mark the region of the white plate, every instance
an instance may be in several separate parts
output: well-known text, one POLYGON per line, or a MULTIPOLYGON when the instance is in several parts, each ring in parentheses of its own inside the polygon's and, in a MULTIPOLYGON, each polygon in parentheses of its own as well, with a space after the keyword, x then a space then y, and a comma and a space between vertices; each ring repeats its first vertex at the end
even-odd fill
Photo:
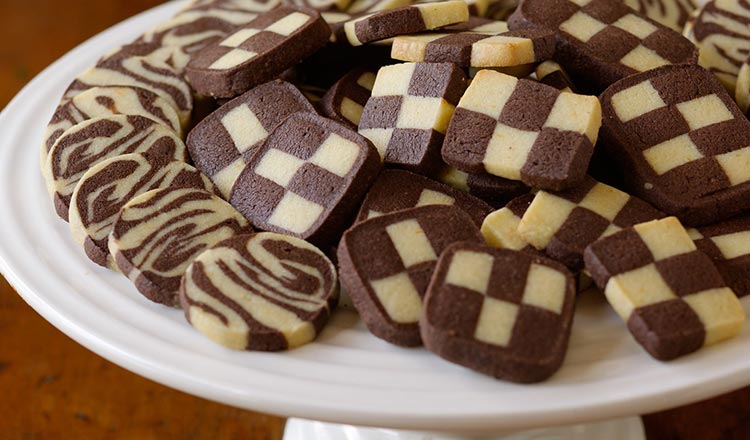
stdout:
MULTIPOLYGON (((240 407, 289 416, 351 424, 413 429, 468 431, 508 430, 581 422, 653 411, 701 399, 750 384, 750 331, 747 324, 738 338, 669 363, 656 362, 634 343, 619 318, 595 295, 585 295, 580 302, 565 365, 552 379, 542 384, 521 386, 494 380, 443 361, 422 349, 400 349, 369 335, 353 312, 340 309, 317 342, 290 352, 277 354, 233 352, 210 342, 184 322, 181 312, 151 303, 139 295, 124 277, 91 264, 70 237, 67 225, 55 216, 39 172, 38 147, 45 125, 68 81, 112 47, 132 40, 141 32, 170 16, 179 5, 171 2, 126 21, 89 40, 50 66, 27 86, 0 115, 0 195, 4 204, 0 210, 0 269, 28 303, 55 326, 99 355, 150 379, 193 394, 240 407)), ((750 309, 750 297, 742 301, 746 310, 750 309)))

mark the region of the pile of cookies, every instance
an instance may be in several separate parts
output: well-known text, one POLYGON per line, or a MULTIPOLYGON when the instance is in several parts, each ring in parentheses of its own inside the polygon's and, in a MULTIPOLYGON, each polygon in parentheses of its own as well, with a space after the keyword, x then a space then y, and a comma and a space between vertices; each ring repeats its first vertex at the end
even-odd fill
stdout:
POLYGON ((191 325, 217 343, 239 350, 284 350, 310 342, 320 333, 337 304, 341 285, 373 336, 406 348, 421 345, 445 359, 504 380, 533 383, 550 377, 564 362, 578 293, 595 284, 638 342, 654 359, 670 360, 737 335, 746 321, 739 297, 750 293, 750 123, 745 114, 750 106, 750 37, 735 30, 750 23, 750 8, 738 0, 714 0, 698 10, 691 0, 630 1, 626 0, 506 0, 196 0, 135 41, 110 52, 71 82, 49 124, 40 151, 43 174, 56 211, 93 263, 125 274, 145 298, 182 309, 191 325))

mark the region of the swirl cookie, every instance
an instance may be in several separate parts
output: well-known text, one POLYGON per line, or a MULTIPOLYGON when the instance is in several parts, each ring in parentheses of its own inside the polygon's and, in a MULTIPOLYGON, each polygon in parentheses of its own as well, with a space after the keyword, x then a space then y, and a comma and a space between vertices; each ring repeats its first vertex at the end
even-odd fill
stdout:
POLYGON ((750 295, 750 258, 750 216, 745 215, 708 226, 688 230, 689 234, 694 241, 698 249, 706 254, 711 258, 727 284, 739 297, 750 295))
POLYGON ((565 357, 572 325, 576 290, 574 279, 564 266, 545 258, 507 249, 497 249, 478 243, 459 243, 451 246, 442 253, 424 301, 424 310, 420 319, 420 330, 426 348, 447 360, 496 378, 523 383, 539 382, 549 377, 559 369, 565 357))
POLYGON ((277 125, 290 115, 299 111, 315 113, 315 109, 295 86, 280 80, 275 80, 252 89, 222 106, 195 126, 189 133, 186 143, 191 157, 197 168, 210 177, 224 196, 228 198, 232 187, 245 165, 277 125))
POLYGON ((692 0, 624 0, 625 4, 649 18, 661 24, 681 33, 690 15, 697 9, 696 3, 692 0))
POLYGON ((487 174, 469 174, 450 166, 445 165, 435 177, 439 181, 460 190, 468 193, 484 201, 493 207, 498 208, 503 206, 513 199, 529 192, 529 188, 519 181, 511 180, 487 174))
POLYGON ((355 214, 360 202, 381 169, 376 150, 365 138, 335 122, 311 113, 299 112, 289 117, 276 128, 247 164, 235 183, 229 201, 259 229, 291 235, 307 240, 324 249, 335 244, 355 214))
POLYGON ((85 172, 98 163, 110 158, 129 153, 142 152, 149 152, 182 161, 188 160, 186 147, 180 138, 170 129, 161 124, 143 116, 131 115, 111 115, 84 121, 70 128, 63 133, 49 152, 43 169, 48 191, 53 201, 57 214, 67 222, 70 200, 76 185, 85 172))
POLYGON ((338 81, 326 92, 321 101, 319 107, 323 115, 329 118, 346 125, 355 130, 356 130, 359 123, 366 104, 371 95, 376 76, 375 72, 365 69, 356 69, 345 75, 338 81))
POLYGON ((284 235, 264 232, 250 235, 239 235, 221 242, 201 253, 186 269, 180 288, 180 302, 189 323, 199 331, 218 344, 237 350, 279 351, 297 347, 312 341, 321 331, 338 302, 339 289, 335 267, 321 251, 303 240, 284 235))
POLYGON ((235 29, 232 34, 221 40, 208 45, 194 55, 186 69, 186 77, 194 89, 200 94, 222 98, 230 98, 240 95, 255 86, 273 79, 287 69, 324 46, 329 39, 330 29, 317 11, 309 9, 281 6, 262 14, 246 25, 235 29))
POLYGON ((180 279, 190 263, 204 250, 235 235, 254 232, 245 218, 225 201, 207 191, 193 188, 165 188, 152 190, 130 199, 121 209, 113 224, 108 243, 108 247, 118 269, 132 281, 139 292, 152 301, 171 306, 179 306, 180 279))
POLYGON ((391 343, 403 346, 416 346, 421 344, 418 322, 422 307, 422 301, 439 256, 446 247, 455 242, 462 241, 482 242, 478 228, 464 211, 454 206, 433 205, 414 208, 380 216, 357 224, 345 233, 338 247, 339 276, 342 284, 367 327, 374 335, 391 343))
POLYGON ((120 209, 131 199, 149 190, 171 187, 188 187, 207 190, 213 192, 214 188, 210 180, 196 169, 185 162, 174 160, 167 156, 156 154, 133 153, 110 158, 91 167, 80 179, 73 192, 70 203, 69 216, 70 229, 76 242, 82 246, 87 256, 99 266, 114 268, 114 263, 108 249, 108 237, 115 219, 120 209))
POLYGON ((742 328, 745 318, 742 307, 732 290, 728 288, 709 257, 699 251, 676 217, 669 217, 661 220, 638 224, 596 242, 587 248, 585 254, 586 267, 599 288, 603 289, 609 303, 627 324, 629 330, 639 344, 653 357, 660 360, 670 360, 695 351, 703 347, 735 336, 742 328))

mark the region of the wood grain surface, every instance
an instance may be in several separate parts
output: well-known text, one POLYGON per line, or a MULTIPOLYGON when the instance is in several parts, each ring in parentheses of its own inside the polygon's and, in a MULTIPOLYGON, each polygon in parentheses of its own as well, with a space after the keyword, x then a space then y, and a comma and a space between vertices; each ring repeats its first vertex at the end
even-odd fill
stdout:
MULTIPOLYGON (((26 305, 5 280, 0 277, 0 389, 4 391, 0 403, 0 439, 280 439, 284 428, 282 418, 237 409, 211 402, 170 389, 133 374, 91 353, 55 329, 26 305)), ((0 109, 31 79, 50 63, 81 42, 121 20, 163 2, 154 0, 0 0, 0 109)), ((643 417, 649 439, 745 439, 750 429, 750 387, 708 401, 643 417)))

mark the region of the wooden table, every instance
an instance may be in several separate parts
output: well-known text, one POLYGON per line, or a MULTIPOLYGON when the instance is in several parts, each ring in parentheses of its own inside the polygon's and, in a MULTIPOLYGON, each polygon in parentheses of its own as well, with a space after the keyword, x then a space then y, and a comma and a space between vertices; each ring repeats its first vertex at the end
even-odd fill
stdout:
MULTIPOLYGON (((4 394, 0 400, 0 439, 106 438, 111 439, 281 439, 284 420, 278 417, 245 411, 214 403, 167 388, 133 374, 99 357, 80 346, 46 322, 24 303, 5 280, 0 277, 0 387, 4 394)), ((20 88, 47 65, 84 40, 129 16, 161 3, 157 0, 1 0, 0 8, 0 108, 4 107, 20 88)), ((650 439, 740 439, 750 431, 750 387, 706 402, 643 417, 650 439)))

